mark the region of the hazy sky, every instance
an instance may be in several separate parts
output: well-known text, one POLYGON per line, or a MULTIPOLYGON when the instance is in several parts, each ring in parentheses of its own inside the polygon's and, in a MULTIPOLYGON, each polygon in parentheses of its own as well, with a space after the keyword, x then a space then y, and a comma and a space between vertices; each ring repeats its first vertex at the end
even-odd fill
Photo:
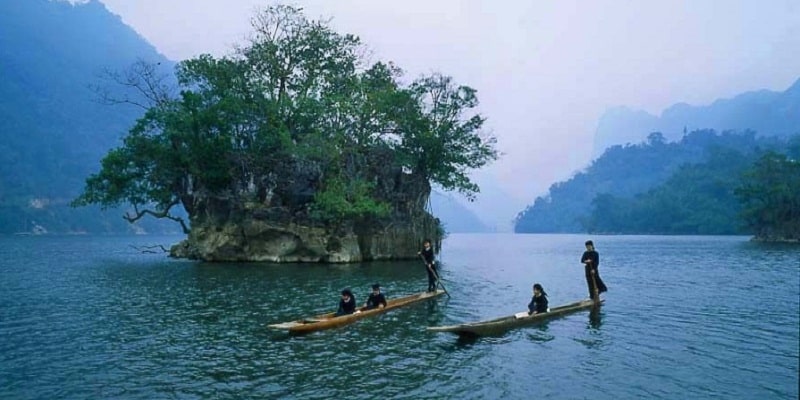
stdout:
MULTIPOLYGON (((623 105, 657 114, 676 101, 699 105, 746 91, 761 89, 784 90, 800 76, 800 0, 576 1, 494 1, 416 0, 394 1, 364 0, 312 0, 287 3, 303 7, 309 17, 329 17, 338 32, 357 34, 374 52, 374 59, 395 61, 412 78, 435 71, 451 75, 459 82, 476 88, 489 129, 498 139, 503 158, 474 176, 484 190, 474 208, 485 220, 509 220, 556 181, 564 180, 590 163, 593 136, 599 116, 608 108, 623 105)), ((172 60, 179 60, 203 53, 226 55, 233 44, 244 42, 254 10, 273 2, 250 0, 100 0, 172 60)))

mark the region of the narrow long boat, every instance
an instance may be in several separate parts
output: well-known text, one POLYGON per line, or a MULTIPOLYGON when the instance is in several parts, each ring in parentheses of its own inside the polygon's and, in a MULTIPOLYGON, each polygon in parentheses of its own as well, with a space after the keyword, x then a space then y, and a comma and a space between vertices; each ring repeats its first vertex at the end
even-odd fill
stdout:
POLYGON ((427 330, 434 332, 448 332, 460 335, 471 336, 488 336, 501 334, 511 329, 535 323, 598 306, 605 301, 601 299, 598 304, 589 299, 586 299, 552 308, 546 313, 527 315, 527 311, 508 316, 476 322, 447 326, 428 327, 427 330))
POLYGON ((354 322, 361 319, 379 314, 401 307, 435 297, 445 293, 444 289, 433 292, 424 292, 403 297, 391 299, 387 299, 387 305, 383 308, 375 308, 367 310, 359 308, 357 313, 339 316, 338 317, 332 312, 298 320, 268 325, 269 328, 280 330, 285 330, 291 333, 305 333, 338 327, 354 322))

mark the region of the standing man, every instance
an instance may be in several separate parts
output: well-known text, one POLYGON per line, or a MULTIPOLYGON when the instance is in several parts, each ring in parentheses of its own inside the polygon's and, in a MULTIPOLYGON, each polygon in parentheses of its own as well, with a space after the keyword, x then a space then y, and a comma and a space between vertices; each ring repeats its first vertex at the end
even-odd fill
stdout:
POLYGON ((595 249, 592 241, 589 240, 585 242, 586 251, 582 255, 581 261, 585 266, 585 274, 590 297, 592 300, 599 301, 599 294, 608 291, 606 286, 600 277, 598 269, 600 260, 599 259, 599 254, 595 249))
POLYGON ((428 287, 427 291, 432 292, 436 291, 438 276, 436 273, 436 265, 434 259, 434 252, 432 248, 430 239, 425 239, 423 243, 423 249, 417 254, 422 256, 424 263, 425 263, 428 276, 428 287))

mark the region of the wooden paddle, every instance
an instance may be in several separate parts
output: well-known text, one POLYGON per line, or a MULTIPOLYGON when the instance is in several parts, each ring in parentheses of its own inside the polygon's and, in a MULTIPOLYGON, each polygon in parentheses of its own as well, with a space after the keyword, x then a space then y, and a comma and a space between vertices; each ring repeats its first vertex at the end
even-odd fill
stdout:
POLYGON ((448 298, 451 298, 451 296, 445 287, 435 270, 435 269, 430 266, 421 254, 420 253, 420 257, 426 266, 426 267, 434 276, 436 280, 437 284, 441 286, 448 298))
POLYGON ((596 275, 597 271, 596 269, 592 269, 592 273, 591 273, 593 285, 594 297, 594 302, 598 304, 600 300, 599 295, 599 290, 596 279, 596 275))

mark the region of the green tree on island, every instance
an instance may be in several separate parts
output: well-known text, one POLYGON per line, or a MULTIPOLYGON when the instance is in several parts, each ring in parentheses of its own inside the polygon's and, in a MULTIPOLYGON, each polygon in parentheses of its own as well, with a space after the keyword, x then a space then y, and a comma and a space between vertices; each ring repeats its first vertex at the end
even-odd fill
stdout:
MULTIPOLYGON (((337 237, 356 231, 363 259, 379 257, 370 251, 369 238, 395 224, 410 224, 404 235, 422 236, 419 225, 439 224, 424 209, 433 184, 471 196, 479 190, 467 173, 496 159, 495 139, 481 131, 485 119, 473 111, 478 104, 475 89, 455 84, 450 77, 436 74, 402 85, 402 71, 391 63, 369 63, 358 37, 335 33, 325 22, 308 20, 297 7, 277 6, 268 8, 253 18, 254 36, 231 56, 218 58, 204 55, 178 63, 176 74, 181 91, 177 97, 166 96, 160 81, 143 65, 133 74, 140 79, 133 85, 152 99, 144 115, 130 130, 122 146, 107 153, 100 171, 87 179, 84 193, 73 204, 132 205, 134 212, 125 216, 131 223, 147 215, 177 220, 189 235, 189 247, 210 240, 207 233, 238 226, 230 236, 246 236, 232 247, 251 246, 253 240, 294 235, 293 250, 252 255, 220 255, 220 251, 189 251, 189 257, 220 259, 330 260, 308 245, 308 235, 284 228, 292 223, 324 230, 315 235, 329 237, 327 253, 338 251, 337 237), (241 228, 244 220, 284 225, 268 234, 263 225, 258 233, 241 228), (176 206, 182 206, 189 216, 190 224, 174 213, 176 206), (200 226, 205 232, 193 237, 200 226)), ((408 244, 404 250, 383 258, 412 254, 408 244)))

